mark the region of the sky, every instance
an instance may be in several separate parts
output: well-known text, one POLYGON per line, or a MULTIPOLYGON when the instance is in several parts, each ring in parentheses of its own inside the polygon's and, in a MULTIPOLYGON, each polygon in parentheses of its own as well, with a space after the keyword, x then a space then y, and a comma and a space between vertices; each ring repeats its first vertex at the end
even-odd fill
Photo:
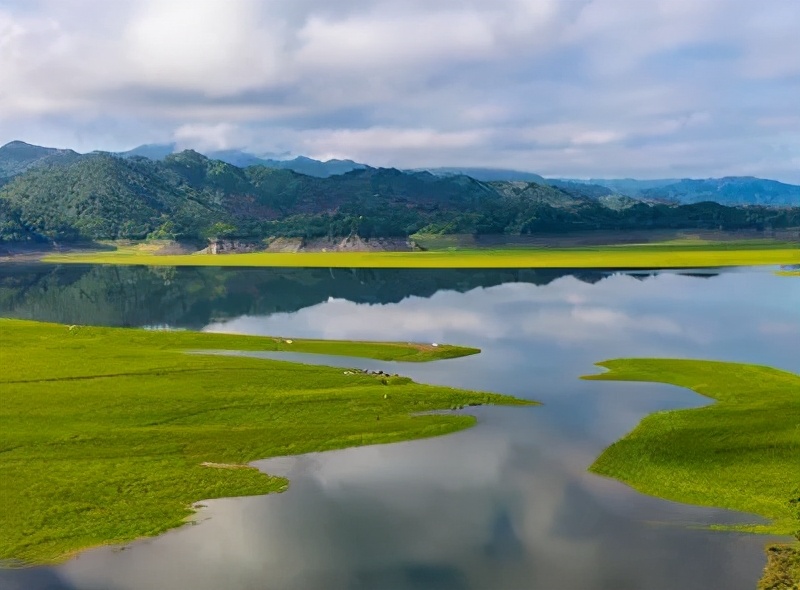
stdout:
POLYGON ((145 143, 169 143, 198 150, 241 149, 262 155, 350 158, 373 165, 402 167, 475 166, 514 168, 551 176, 664 178, 753 175, 800 183, 800 4, 794 0, 318 0, 0 0, 0 144, 16 139, 47 146, 120 151, 145 143))

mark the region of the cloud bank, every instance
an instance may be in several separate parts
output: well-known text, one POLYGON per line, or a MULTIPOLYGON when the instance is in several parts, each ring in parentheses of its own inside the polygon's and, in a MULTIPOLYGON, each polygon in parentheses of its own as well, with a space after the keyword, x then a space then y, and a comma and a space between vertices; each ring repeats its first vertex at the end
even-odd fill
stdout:
POLYGON ((175 141, 181 146, 209 149, 243 148, 259 153, 292 153, 321 158, 348 157, 374 164, 399 166, 468 165, 515 167, 550 175, 663 177, 750 174, 800 182, 800 35, 800 4, 792 0, 642 0, 438 0, 345 0, 333 3, 316 0, 138 0, 124 3, 99 0, 6 0, 0 4, 0 143, 14 139, 81 149, 124 150, 140 143, 175 141))

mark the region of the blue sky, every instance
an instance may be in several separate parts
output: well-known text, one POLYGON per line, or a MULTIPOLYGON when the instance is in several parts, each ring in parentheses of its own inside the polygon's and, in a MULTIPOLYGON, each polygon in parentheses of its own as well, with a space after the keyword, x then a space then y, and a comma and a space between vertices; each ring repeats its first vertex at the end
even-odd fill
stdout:
POLYGON ((202 150, 242 148, 261 154, 302 154, 319 158, 348 157, 375 165, 408 167, 470 165, 518 168, 553 176, 598 177, 693 177, 755 175, 800 183, 800 2, 793 0, 256 0, 0 0, 0 144, 14 139, 81 150, 123 150, 142 143, 172 142, 202 150))

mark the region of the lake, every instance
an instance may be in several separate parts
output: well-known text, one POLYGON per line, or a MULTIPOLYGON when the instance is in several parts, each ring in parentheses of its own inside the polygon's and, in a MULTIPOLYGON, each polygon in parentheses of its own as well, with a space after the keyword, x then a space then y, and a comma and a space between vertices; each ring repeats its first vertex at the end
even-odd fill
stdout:
POLYGON ((586 472, 599 453, 655 410, 701 406, 709 401, 689 391, 667 385, 581 381, 578 377, 598 371, 593 364, 604 359, 635 356, 696 358, 761 363, 800 373, 800 279, 774 276, 773 269, 748 269, 645 272, 530 270, 375 270, 98 267, 0 264, 0 316, 69 323, 217 331, 297 337, 443 342, 481 347, 481 355, 427 364, 408 364, 272 353, 270 357, 402 373, 422 382, 505 393, 544 402, 535 407, 469 409, 479 418, 477 427, 441 438, 260 461, 258 468, 290 477, 291 486, 283 495, 207 501, 192 525, 125 546, 90 550, 59 566, 0 571, 2 590, 245 589, 305 590, 372 589, 499 590, 754 589, 765 562, 766 537, 706 530, 703 525, 759 521, 753 516, 684 505, 644 496, 616 482, 586 472))

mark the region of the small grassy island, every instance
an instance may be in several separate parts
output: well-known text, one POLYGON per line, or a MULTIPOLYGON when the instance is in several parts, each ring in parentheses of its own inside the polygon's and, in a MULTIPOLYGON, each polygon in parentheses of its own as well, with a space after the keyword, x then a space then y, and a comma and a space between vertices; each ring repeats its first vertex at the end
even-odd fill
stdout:
POLYGON ((694 240, 675 240, 650 244, 555 248, 507 247, 495 249, 458 249, 411 252, 261 252, 219 255, 201 254, 160 254, 141 247, 118 247, 112 251, 53 254, 44 257, 43 262, 64 263, 169 266, 387 268, 679 268, 800 264, 800 247, 795 243, 760 240, 745 240, 725 242, 694 240))
MULTIPOLYGON (((752 532, 794 535, 800 540, 800 375, 762 366, 707 361, 663 359, 623 359, 598 363, 610 372, 584 377, 594 380, 642 381, 666 383, 688 388, 717 401, 703 408, 661 412, 648 416, 628 435, 607 449, 590 468, 593 472, 618 479, 645 493, 681 502, 726 508, 760 515, 770 519, 770 524, 739 527, 752 532)), ((761 588, 796 588, 792 585, 780 586, 780 579, 800 583, 800 548, 795 546, 769 548, 770 563, 761 588)))
POLYGON ((398 361, 430 361, 475 354, 478 349, 441 345, 300 340, 187 332, 172 332, 62 325, 0 319, 0 390, 0 487, 4 506, 0 514, 0 560, 12 565, 62 561, 81 549, 155 535, 185 522, 193 503, 203 499, 262 494, 284 490, 288 482, 245 466, 255 459, 442 435, 471 426, 475 418, 465 415, 412 415, 420 412, 486 403, 527 404, 511 397, 414 383, 407 378, 270 360, 184 353, 201 350, 288 351, 335 354, 398 361))

